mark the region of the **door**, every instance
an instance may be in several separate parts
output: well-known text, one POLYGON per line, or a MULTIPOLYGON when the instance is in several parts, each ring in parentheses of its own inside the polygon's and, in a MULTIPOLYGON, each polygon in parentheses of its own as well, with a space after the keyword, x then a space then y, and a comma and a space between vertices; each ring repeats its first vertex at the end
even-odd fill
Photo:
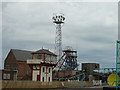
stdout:
POLYGON ((37 81, 40 81, 40 75, 37 75, 37 81))

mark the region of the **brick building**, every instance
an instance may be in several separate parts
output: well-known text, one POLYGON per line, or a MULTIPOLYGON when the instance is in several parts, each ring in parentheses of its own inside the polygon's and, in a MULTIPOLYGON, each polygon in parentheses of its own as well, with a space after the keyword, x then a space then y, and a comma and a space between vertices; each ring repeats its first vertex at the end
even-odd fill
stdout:
POLYGON ((93 75, 94 71, 95 70, 99 70, 100 66, 98 63, 82 63, 82 72, 83 70, 88 78, 90 76, 88 75, 93 75))
POLYGON ((19 50, 15 49, 11 49, 6 58, 4 62, 4 69, 13 70, 17 70, 18 71, 17 74, 17 80, 30 80, 31 76, 31 70, 29 66, 30 65, 27 65, 26 61, 28 60, 26 59, 31 59, 32 57, 31 53, 33 53, 31 51, 19 50))
POLYGON ((42 49, 35 52, 31 51, 21 50, 15 49, 11 49, 6 58, 4 62, 4 69, 11 70, 17 70, 17 80, 31 80, 31 77, 32 75, 30 66, 27 64, 27 60, 30 59, 34 59, 32 58, 36 59, 40 59, 38 58, 42 57, 44 56, 39 56, 43 54, 44 55, 48 54, 47 55, 46 59, 47 58, 49 58, 49 55, 52 55, 56 57, 56 55, 48 50, 46 49, 42 49))

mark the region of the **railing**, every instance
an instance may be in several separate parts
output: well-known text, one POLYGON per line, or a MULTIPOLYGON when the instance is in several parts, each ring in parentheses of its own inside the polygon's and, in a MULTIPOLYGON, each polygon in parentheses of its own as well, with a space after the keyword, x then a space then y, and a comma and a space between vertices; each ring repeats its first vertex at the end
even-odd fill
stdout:
MULTIPOLYGON (((44 63, 44 62, 42 59, 28 59, 27 62, 27 64, 39 64, 44 63)), ((46 64, 47 63, 52 64, 56 64, 56 62, 50 61, 52 62, 48 61, 45 61, 46 64)))
POLYGON ((27 64, 40 64, 41 62, 45 62, 40 59, 28 59, 27 62, 27 64))

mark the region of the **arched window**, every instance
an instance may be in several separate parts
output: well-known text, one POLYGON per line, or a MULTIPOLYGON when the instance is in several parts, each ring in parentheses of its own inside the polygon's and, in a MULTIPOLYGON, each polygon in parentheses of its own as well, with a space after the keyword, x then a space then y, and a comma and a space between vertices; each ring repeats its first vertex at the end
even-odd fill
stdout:
POLYGON ((44 71, 44 66, 43 68, 43 73, 44 71))
POLYGON ((49 74, 50 72, 50 67, 49 69, 49 74))

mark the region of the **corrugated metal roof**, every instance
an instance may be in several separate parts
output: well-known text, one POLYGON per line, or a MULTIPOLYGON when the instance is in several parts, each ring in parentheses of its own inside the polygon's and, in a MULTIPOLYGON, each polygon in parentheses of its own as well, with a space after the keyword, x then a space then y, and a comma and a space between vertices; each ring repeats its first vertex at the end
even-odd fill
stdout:
POLYGON ((57 55, 53 53, 46 49, 41 49, 35 52, 32 53, 34 54, 47 54, 57 56, 57 55))
POLYGON ((32 51, 21 50, 15 49, 11 49, 17 61, 26 61, 28 59, 32 59, 32 51))

